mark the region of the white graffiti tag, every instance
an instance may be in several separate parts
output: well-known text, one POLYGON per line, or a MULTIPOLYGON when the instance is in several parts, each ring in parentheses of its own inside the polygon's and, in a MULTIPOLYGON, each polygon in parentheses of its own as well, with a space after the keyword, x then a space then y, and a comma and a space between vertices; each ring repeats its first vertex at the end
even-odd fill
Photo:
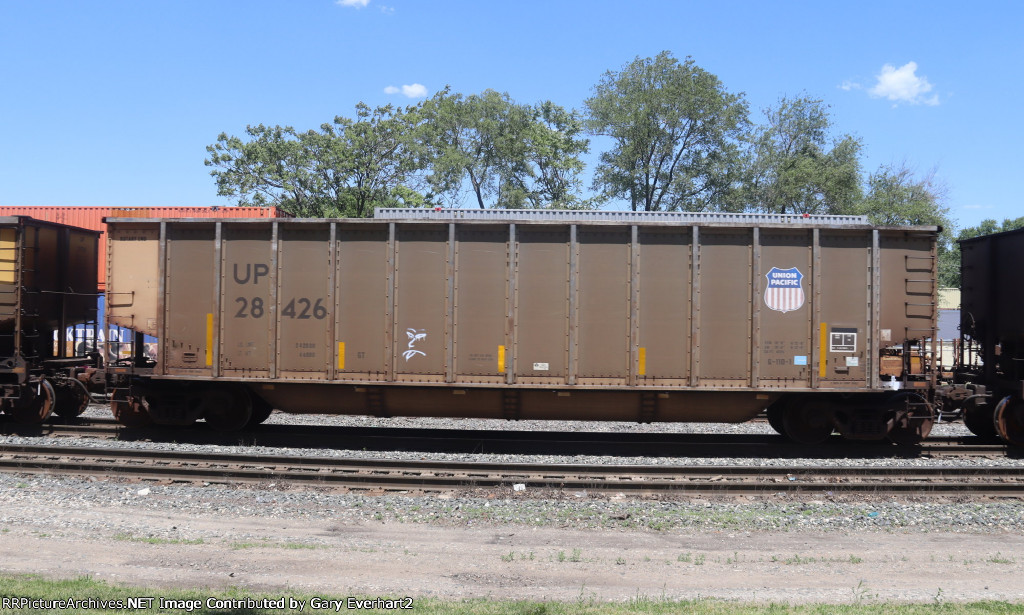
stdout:
POLYGON ((415 349, 414 344, 426 338, 427 334, 423 329, 419 330, 411 328, 408 328, 406 332, 409 339, 408 348, 410 348, 402 353, 406 361, 415 356, 420 355, 425 357, 426 353, 422 351, 415 349))

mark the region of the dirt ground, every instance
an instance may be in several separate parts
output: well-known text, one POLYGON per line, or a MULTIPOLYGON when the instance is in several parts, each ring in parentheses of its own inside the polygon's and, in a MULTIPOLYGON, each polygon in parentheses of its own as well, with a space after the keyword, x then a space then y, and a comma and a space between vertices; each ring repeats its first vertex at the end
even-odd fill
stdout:
POLYGON ((1021 535, 874 531, 835 533, 797 531, 768 533, 611 531, 507 526, 457 527, 365 521, 339 524, 330 520, 243 517, 166 513, 120 506, 73 509, 38 511, 38 519, 67 514, 78 521, 56 531, 42 522, 4 526, 0 535, 0 568, 6 573, 38 573, 54 577, 90 576, 107 582, 160 587, 247 587, 284 595, 294 591, 323 595, 487 597, 498 599, 625 600, 636 597, 677 598, 713 597, 749 601, 822 602, 846 603, 885 600, 921 601, 1024 600, 1024 539, 1021 535), (145 533, 124 532, 125 522, 132 527, 168 529, 181 538, 148 540, 145 533))

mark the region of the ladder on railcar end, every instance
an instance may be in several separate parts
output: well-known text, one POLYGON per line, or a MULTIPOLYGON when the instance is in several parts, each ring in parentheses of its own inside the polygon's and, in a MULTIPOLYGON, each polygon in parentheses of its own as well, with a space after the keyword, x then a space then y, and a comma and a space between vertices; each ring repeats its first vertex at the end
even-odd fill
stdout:
POLYGON ((906 386, 910 382, 925 382, 928 389, 933 389, 937 379, 937 374, 941 367, 941 351, 936 352, 937 336, 937 255, 934 246, 927 256, 915 256, 907 253, 904 258, 905 271, 904 290, 906 298, 921 297, 918 301, 906 301, 904 314, 907 319, 927 318, 931 326, 925 327, 907 327, 905 331, 903 353, 904 368, 903 387, 913 389, 916 385, 906 386), (920 370, 914 370, 914 358, 920 362, 920 370), (927 277, 914 277, 915 273, 919 275, 927 273, 927 277))

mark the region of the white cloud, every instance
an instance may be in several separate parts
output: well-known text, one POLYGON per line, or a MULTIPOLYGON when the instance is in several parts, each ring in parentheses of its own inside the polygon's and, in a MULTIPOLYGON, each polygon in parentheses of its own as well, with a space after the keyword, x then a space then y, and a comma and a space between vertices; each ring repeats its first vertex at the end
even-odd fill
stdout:
POLYGON ((416 83, 409 85, 402 85, 400 88, 395 86, 388 86, 383 90, 387 94, 396 94, 400 93, 409 98, 423 98, 427 96, 427 88, 421 84, 416 83))
POLYGON ((886 63, 878 74, 876 85, 869 90, 870 96, 878 98, 885 98, 896 103, 923 104, 934 106, 939 104, 938 94, 926 96, 934 87, 924 76, 916 75, 917 63, 912 61, 898 68, 886 63))
POLYGON ((410 98, 421 98, 427 96, 427 90, 425 86, 421 84, 416 83, 409 85, 402 85, 402 91, 404 95, 410 98))
POLYGON ((353 7, 358 9, 366 7, 369 3, 370 0, 336 0, 336 4, 340 6, 353 7))
POLYGON ((845 91, 858 90, 862 89, 862 85, 858 83, 854 82, 850 80, 846 80, 838 87, 845 91))

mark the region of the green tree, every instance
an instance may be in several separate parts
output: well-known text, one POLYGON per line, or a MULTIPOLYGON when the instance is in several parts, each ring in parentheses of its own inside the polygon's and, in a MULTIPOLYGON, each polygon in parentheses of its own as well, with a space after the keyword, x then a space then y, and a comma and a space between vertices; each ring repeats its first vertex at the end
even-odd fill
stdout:
POLYGON ((586 101, 589 114, 588 127, 592 134, 611 138, 613 149, 601 153, 600 162, 595 170, 594 187, 603 199, 625 199, 634 211, 727 209, 739 175, 740 139, 748 121, 748 109, 743 94, 729 94, 716 76, 700 68, 689 57, 682 64, 666 50, 653 58, 637 58, 617 72, 608 71, 595 87, 593 96, 586 101))
POLYGON ((829 132, 832 124, 827 105, 820 101, 804 95, 793 99, 783 97, 776 107, 764 109, 766 123, 753 129, 752 148, 745 193, 747 207, 755 211, 774 213, 846 214, 851 212, 861 197, 861 179, 859 157, 861 145, 859 140, 849 135, 830 140, 829 132))
POLYGON ((953 254, 952 236, 953 224, 949 216, 949 210, 945 204, 947 189, 937 181, 933 172, 920 179, 907 166, 883 165, 867 179, 868 190, 864 199, 857 207, 854 213, 866 215, 873 224, 886 226, 909 225, 934 225, 942 228, 937 243, 939 284, 944 286, 954 280, 958 281, 959 258, 953 254))
POLYGON ((426 180, 433 194, 440 195, 453 205, 460 202, 466 179, 480 209, 485 207, 485 199, 497 192, 502 164, 507 174, 518 149, 522 148, 520 136, 527 122, 524 116, 507 95, 488 89, 480 95, 464 96, 445 88, 424 103, 419 138, 430 160, 426 180))
POLYGON ((571 206, 578 202, 579 174, 584 166, 578 157, 587 150, 587 140, 579 138, 582 128, 578 116, 548 101, 535 106, 515 103, 507 93, 487 90, 478 95, 463 96, 446 88, 424 103, 418 138, 429 161, 425 179, 432 192, 452 204, 460 203, 467 184, 479 208, 485 208, 489 202, 498 207, 534 207, 571 206))
POLYGON ((958 241, 966 239, 1024 228, 1024 217, 1020 217, 1015 219, 1005 219, 1000 223, 993 219, 985 219, 977 227, 968 227, 960 230, 957 236, 958 241))
POLYGON ((237 198, 238 205, 266 206, 277 205, 297 215, 303 215, 314 210, 318 191, 312 171, 312 160, 302 137, 290 126, 260 126, 246 126, 247 140, 221 132, 216 143, 207 147, 210 157, 205 161, 205 165, 215 167, 211 174, 216 180, 219 195, 237 198))
POLYGON ((589 141, 582 137, 583 123, 577 112, 567 110, 548 100, 527 108, 531 118, 530 123, 524 134, 526 164, 510 165, 503 170, 501 198, 498 203, 498 207, 517 208, 552 208, 567 209, 588 208, 591 203, 580 198, 582 184, 579 176, 585 167, 580 157, 588 151, 589 141))
POLYGON ((299 217, 362 217, 371 215, 374 207, 408 203, 420 203, 424 200, 410 186, 415 171, 423 165, 412 137, 419 116, 416 108, 398 109, 389 105, 373 109, 360 102, 355 120, 338 116, 332 124, 323 124, 318 131, 297 132, 293 127, 247 126, 248 140, 222 133, 216 143, 206 147, 210 157, 205 161, 217 183, 218 194, 237 198, 238 205, 276 205, 299 217))
POLYGON ((389 105, 372 109, 363 103, 358 103, 356 121, 337 116, 333 125, 325 124, 321 126, 325 147, 324 156, 318 158, 318 169, 325 179, 331 181, 331 194, 348 193, 352 206, 345 212, 352 217, 369 217, 376 206, 393 206, 397 201, 409 199, 412 195, 406 184, 412 181, 412 174, 423 167, 418 145, 413 139, 415 127, 419 120, 419 107, 409 107, 403 110, 389 105))

